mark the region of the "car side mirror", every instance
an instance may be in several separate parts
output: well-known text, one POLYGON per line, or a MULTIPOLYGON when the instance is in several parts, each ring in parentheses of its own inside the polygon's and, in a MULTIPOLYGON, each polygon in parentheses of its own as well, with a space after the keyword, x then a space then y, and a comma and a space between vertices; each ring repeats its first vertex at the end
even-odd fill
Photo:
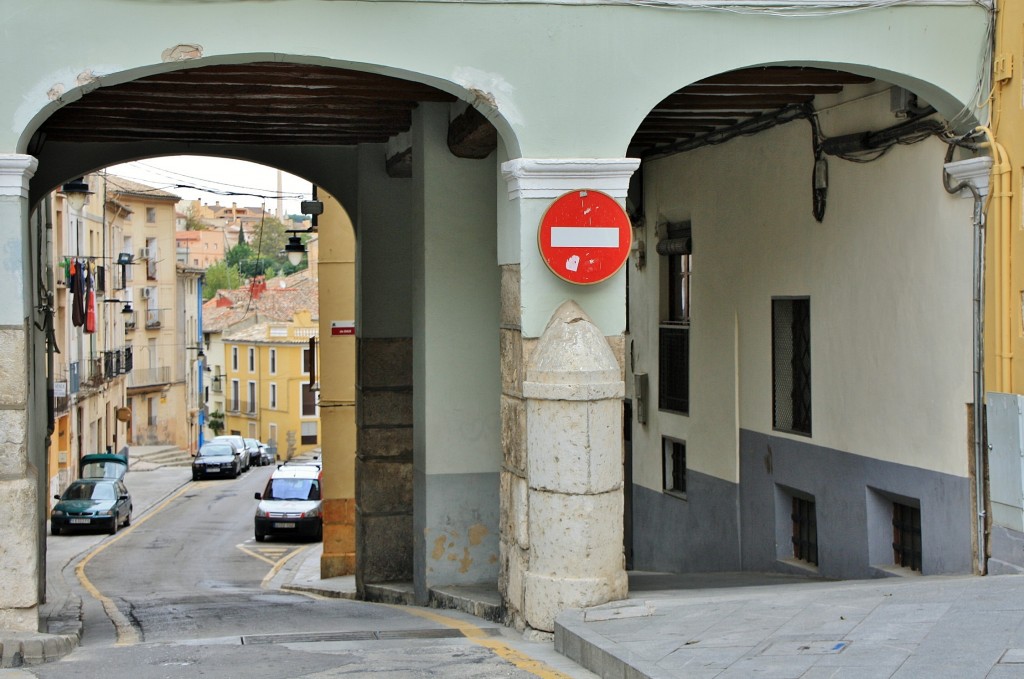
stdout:
POLYGON ((53 498, 57 500, 60 500, 61 498, 61 496, 59 495, 54 495, 53 498))
POLYGON ((257 500, 262 500, 261 493, 257 492, 255 493, 254 494, 254 499, 257 500))
POLYGON ((121 500, 125 500, 129 499, 129 495, 125 494, 123 494, 119 496, 120 501, 121 500))

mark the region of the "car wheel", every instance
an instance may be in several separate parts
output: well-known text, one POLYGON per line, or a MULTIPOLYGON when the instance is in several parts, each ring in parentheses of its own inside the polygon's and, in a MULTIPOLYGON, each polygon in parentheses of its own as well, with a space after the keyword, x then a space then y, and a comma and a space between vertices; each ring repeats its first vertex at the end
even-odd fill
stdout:
POLYGON ((108 534, 112 535, 116 534, 118 530, 118 517, 115 515, 111 520, 111 524, 108 530, 108 534))
POLYGON ((131 514, 132 510, 130 507, 127 515, 126 515, 124 523, 124 527, 129 527, 131 524, 131 514))
POLYGON ((238 478, 239 474, 239 469, 238 471, 237 469, 233 471, 231 478, 234 479, 238 478))
POLYGON ((55 536, 57 536, 61 535, 61 529, 59 525, 52 523, 51 524, 51 534, 55 536))
POLYGON ((198 481, 199 480, 199 476, 197 473, 193 472, 192 476, 192 480, 194 481, 198 481))
POLYGON ((255 533, 255 540, 258 542, 264 542, 266 538, 265 534, 255 533))
POLYGON ((322 522, 318 524, 316 532, 314 536, 314 542, 322 542, 323 538, 323 526, 322 522))

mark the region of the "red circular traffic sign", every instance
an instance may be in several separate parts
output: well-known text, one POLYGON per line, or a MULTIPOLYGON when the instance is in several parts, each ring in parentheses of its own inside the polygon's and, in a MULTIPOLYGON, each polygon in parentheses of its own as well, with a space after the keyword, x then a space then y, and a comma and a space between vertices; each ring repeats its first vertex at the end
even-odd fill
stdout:
POLYGON ((561 196, 549 207, 542 220, 538 232, 538 243, 544 261, 555 275, 569 282, 579 284, 594 284, 608 279, 620 269, 628 257, 632 241, 632 232, 629 217, 613 197, 601 192, 590 190, 575 190, 561 196))

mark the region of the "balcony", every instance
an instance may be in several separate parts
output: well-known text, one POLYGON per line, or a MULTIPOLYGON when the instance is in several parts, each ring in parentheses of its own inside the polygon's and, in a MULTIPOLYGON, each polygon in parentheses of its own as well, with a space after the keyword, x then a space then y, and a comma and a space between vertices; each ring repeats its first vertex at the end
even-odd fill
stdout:
POLYGON ((229 400, 225 408, 227 413, 236 415, 249 416, 255 416, 257 411, 257 405, 255 402, 234 400, 229 400))
POLYGON ((136 329, 137 325, 137 320, 136 313, 138 313, 134 311, 129 314, 125 314, 124 318, 125 320, 125 331, 132 331, 136 329))
POLYGON ((158 329, 162 326, 163 310, 158 309, 146 310, 146 329, 158 329))
POLYGON ((168 384, 171 382, 171 366, 162 366, 154 368, 135 369, 128 375, 127 388, 135 388, 168 384))

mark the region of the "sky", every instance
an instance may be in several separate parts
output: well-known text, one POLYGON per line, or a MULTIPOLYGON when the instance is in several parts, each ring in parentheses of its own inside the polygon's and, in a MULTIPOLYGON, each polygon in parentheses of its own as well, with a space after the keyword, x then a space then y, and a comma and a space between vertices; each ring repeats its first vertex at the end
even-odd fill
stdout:
MULTIPOLYGON (((230 206, 235 201, 239 206, 256 207, 266 203, 266 208, 275 213, 277 209, 277 169, 244 161, 222 158, 199 156, 170 156, 130 162, 110 167, 109 171, 115 175, 174 193, 188 200, 198 199, 207 204, 219 203, 230 206)), ((288 173, 282 173, 282 194, 285 214, 298 214, 300 200, 311 200, 311 183, 288 173)))

